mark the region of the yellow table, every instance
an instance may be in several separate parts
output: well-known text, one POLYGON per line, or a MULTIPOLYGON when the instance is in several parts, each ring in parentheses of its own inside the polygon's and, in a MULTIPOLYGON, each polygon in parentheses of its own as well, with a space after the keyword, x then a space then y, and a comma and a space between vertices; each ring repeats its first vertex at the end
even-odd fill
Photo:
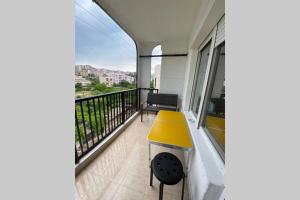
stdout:
POLYGON ((187 171, 188 171, 190 163, 190 156, 193 146, 188 127, 184 116, 182 112, 168 111, 160 110, 157 116, 148 135, 149 147, 149 167, 151 162, 151 144, 159 145, 170 148, 180 149, 188 152, 187 171))

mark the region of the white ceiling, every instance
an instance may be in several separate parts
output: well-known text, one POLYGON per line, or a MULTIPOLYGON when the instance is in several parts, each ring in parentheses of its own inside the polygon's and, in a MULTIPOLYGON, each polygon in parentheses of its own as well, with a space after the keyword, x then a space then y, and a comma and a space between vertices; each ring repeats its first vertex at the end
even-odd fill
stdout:
POLYGON ((188 40, 190 36, 195 19, 200 7, 201 0, 96 0, 104 10, 106 10, 111 17, 115 20, 138 42, 160 42, 168 40, 188 40))

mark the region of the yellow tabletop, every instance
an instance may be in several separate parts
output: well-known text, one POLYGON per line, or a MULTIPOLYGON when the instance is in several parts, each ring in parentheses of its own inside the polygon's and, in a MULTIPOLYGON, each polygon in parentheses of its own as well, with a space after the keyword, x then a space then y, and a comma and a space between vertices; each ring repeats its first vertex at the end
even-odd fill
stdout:
POLYGON ((182 112, 169 111, 161 110, 158 114, 156 118, 156 121, 167 121, 177 123, 182 123, 184 122, 185 124, 185 118, 182 112))
POLYGON ((158 143, 163 145, 167 145, 174 146, 180 148, 187 149, 187 150, 192 148, 192 142, 190 136, 189 129, 188 129, 184 115, 180 112, 168 111, 163 111, 163 110, 158 112, 158 114, 148 135, 148 140, 153 143, 158 143))
POLYGON ((206 125, 210 132, 214 137, 220 146, 224 149, 225 149, 225 118, 218 117, 212 116, 207 116, 206 121, 206 125))

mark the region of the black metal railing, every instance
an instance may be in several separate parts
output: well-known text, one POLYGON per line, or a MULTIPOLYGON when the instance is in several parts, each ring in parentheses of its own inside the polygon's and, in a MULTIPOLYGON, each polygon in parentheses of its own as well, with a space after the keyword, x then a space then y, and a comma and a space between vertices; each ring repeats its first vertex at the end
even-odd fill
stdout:
POLYGON ((111 93, 95 96, 77 99, 75 101, 75 162, 78 163, 81 158, 89 152, 96 146, 100 143, 122 124, 126 122, 131 116, 139 110, 140 100, 140 96, 141 90, 148 90, 151 92, 158 92, 158 89, 146 88, 137 88, 129 90, 111 93))

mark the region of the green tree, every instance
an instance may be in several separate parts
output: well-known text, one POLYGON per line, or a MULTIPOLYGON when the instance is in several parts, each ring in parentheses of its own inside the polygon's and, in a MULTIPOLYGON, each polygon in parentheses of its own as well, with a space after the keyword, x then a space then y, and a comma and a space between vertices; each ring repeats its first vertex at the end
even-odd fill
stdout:
POLYGON ((131 84, 127 81, 123 80, 119 82, 119 86, 122 87, 126 88, 130 88, 131 84))
POLYGON ((150 82, 150 88, 154 88, 154 81, 153 78, 150 82))
POLYGON ((81 91, 82 89, 82 84, 80 83, 76 83, 75 86, 75 90, 77 91, 81 91))
POLYGON ((101 92, 105 92, 107 90, 107 86, 105 84, 101 83, 98 83, 94 85, 94 89, 101 92))
POLYGON ((100 83, 99 78, 100 77, 91 77, 87 79, 91 81, 91 86, 94 86, 100 83))

